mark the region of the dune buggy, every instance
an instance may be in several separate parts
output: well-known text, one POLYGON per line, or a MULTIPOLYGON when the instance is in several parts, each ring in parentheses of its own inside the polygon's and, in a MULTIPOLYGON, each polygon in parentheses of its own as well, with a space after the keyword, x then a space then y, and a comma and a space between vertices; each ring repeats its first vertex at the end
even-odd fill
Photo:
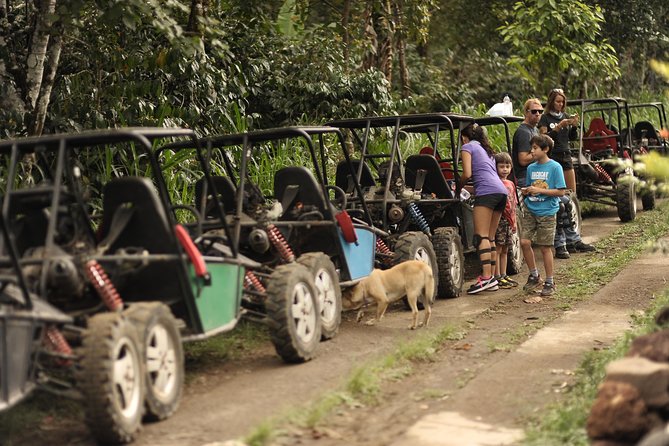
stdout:
POLYGON ((640 152, 647 151, 656 151, 664 155, 669 154, 669 138, 663 136, 661 130, 668 128, 667 119, 664 104, 661 102, 649 102, 647 103, 637 103, 628 105, 630 112, 632 124, 630 128, 632 149, 640 152), (647 116, 652 115, 653 119, 647 116))
MULTIPOLYGON (((194 193, 196 205, 209 217, 207 210, 216 196, 221 201, 241 254, 270 269, 282 265, 304 265, 313 275, 317 290, 323 340, 336 336, 341 320, 341 289, 369 275, 375 266, 376 247, 387 234, 364 223, 364 217, 355 224, 346 211, 346 196, 340 188, 328 182, 331 152, 339 154, 343 140, 339 131, 331 127, 302 126, 262 130, 243 133, 209 137, 201 140, 204 156, 217 174, 213 178, 217 188, 216 194, 199 185, 194 193)), ((165 147, 180 156, 189 151, 190 147, 176 144, 165 147)), ((205 218, 203 224, 207 229, 216 224, 212 218, 205 218)), ((378 265, 382 265, 392 254, 388 249, 378 265)))
MULTIPOLYGON (((198 144, 192 130, 136 128, 65 134, 0 142, 0 153, 6 162, 7 182, 3 200, 2 216, 17 250, 18 265, 28 290, 72 318, 72 324, 65 324, 49 346, 60 359, 41 368, 40 382, 45 389, 82 399, 92 433, 102 442, 118 443, 132 441, 140 430, 143 417, 163 420, 178 408, 184 380, 183 341, 208 337, 234 328, 243 312, 241 304, 244 281, 253 279, 255 264, 239 255, 233 242, 223 249, 212 249, 213 245, 234 239, 226 224, 220 203, 214 202, 212 211, 219 214, 218 232, 210 238, 202 231, 202 218, 195 207, 173 205, 165 178, 151 147, 165 140, 186 139, 197 148, 198 144), (179 224, 178 211, 192 217, 186 225, 179 224)), ((298 265, 267 271, 260 268, 267 288, 264 294, 266 317, 275 346, 285 360, 295 362, 307 359, 320 335, 314 281, 306 269, 298 265)), ((194 162, 203 167, 203 181, 214 191, 215 187, 203 158, 194 162)))
MULTIPOLYGON (((622 98, 602 98, 569 100, 568 104, 573 111, 575 107, 581 117, 579 138, 572 147, 572 153, 577 183, 577 195, 578 199, 616 207, 620 220, 624 222, 634 220, 637 212, 637 177, 631 164, 635 156, 642 152, 632 146, 630 127, 630 115, 627 101, 622 98)), ((641 196, 644 209, 653 209, 655 202, 655 195, 651 192, 642 192, 641 196)))
POLYGON ((471 221, 471 208, 461 202, 458 197, 459 131, 473 121, 472 117, 449 113, 372 117, 331 121, 328 125, 347 130, 355 149, 357 159, 352 161, 355 169, 355 178, 350 178, 345 170, 338 170, 335 183, 347 192, 349 209, 366 208, 374 224, 394 235, 400 241, 410 241, 416 253, 429 259, 438 278, 438 296, 455 297, 460 294, 464 281, 464 253, 472 250, 473 225, 471 221), (362 196, 349 186, 357 181, 363 188, 362 196), (427 144, 421 151, 415 150, 413 146, 427 144), (443 153, 437 151, 444 146, 443 153), (432 139, 426 139, 427 132, 432 139))

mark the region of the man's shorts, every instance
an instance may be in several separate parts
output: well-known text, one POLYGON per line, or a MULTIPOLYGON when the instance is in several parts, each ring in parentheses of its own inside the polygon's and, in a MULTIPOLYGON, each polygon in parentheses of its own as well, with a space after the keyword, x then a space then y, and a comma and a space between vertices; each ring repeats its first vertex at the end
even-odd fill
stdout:
POLYGON ((501 218, 498 225, 495 237, 495 242, 497 246, 512 246, 512 241, 513 231, 509 223, 505 218, 501 218))
POLYGON ((554 160, 560 164, 564 170, 573 170, 573 163, 571 154, 570 150, 566 152, 558 152, 549 154, 550 158, 554 160))
POLYGON ((503 211, 506 206, 507 198, 507 194, 498 194, 489 194, 475 197, 474 206, 483 206, 494 210, 495 211, 503 211))
POLYGON ((537 245, 544 246, 553 246, 556 228, 556 216, 537 216, 532 214, 528 209, 524 208, 521 213, 521 239, 530 240, 537 245))

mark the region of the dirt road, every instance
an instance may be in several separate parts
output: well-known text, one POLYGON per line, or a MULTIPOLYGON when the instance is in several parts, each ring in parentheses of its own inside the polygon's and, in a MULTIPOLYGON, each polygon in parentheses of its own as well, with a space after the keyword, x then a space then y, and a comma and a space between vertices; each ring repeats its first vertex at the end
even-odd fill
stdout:
MULTIPOLYGON (((489 432, 491 443, 480 442, 475 444, 512 444, 519 437, 523 419, 538 408, 560 396, 560 392, 572 379, 570 372, 577 366, 585 351, 606 346, 627 328, 630 312, 647 307, 653 293, 663 289, 669 276, 669 265, 658 255, 649 254, 636 261, 597 294, 566 312, 549 300, 540 304, 525 304, 516 289, 436 301, 429 330, 435 333, 446 324, 466 330, 466 337, 450 343, 439 355, 438 361, 418 367, 411 376, 387 385, 383 393, 383 404, 378 407, 343 408, 327 419, 326 428, 317 433, 296 431, 280 441, 284 444, 309 444, 328 445, 343 444, 382 445, 450 444, 432 441, 446 432, 489 432), (509 337, 556 315, 562 316, 539 330, 529 339, 510 348, 505 347, 509 337)), ((339 335, 332 340, 321 344, 318 358, 305 364, 291 366, 282 363, 269 344, 255 355, 242 361, 228 362, 199 375, 189 382, 179 411, 167 421, 146 425, 137 445, 194 446, 217 444, 243 436, 269 418, 283 414, 337 388, 354 368, 393 350, 397 343, 420 336, 422 331, 408 331, 409 313, 397 310, 388 314, 381 325, 370 327, 354 322, 353 315, 346 314, 339 335)), ((584 240, 592 242, 608 235, 621 225, 612 211, 583 220, 584 240)), ((67 432, 44 432, 50 438, 59 437, 69 444, 82 445, 93 444, 82 424, 67 427, 67 432)), ((599 254, 576 254, 597 260, 599 254)), ((557 268, 572 260, 556 260, 557 268)), ((523 273, 517 279, 523 283, 527 275, 523 273)), ((558 288, 561 283, 558 269, 558 288)))

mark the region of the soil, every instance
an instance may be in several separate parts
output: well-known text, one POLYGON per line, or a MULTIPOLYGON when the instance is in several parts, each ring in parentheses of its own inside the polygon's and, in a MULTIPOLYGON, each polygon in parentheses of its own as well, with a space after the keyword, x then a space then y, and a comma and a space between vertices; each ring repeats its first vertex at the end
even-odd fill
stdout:
MULTIPOLYGON (((502 290, 435 302, 429 329, 406 330, 411 316, 399 306, 392 308, 379 325, 371 327, 355 322, 355 313, 344 315, 340 332, 335 338, 319 345, 319 357, 303 365, 285 365, 269 343, 243 359, 223 363, 190 376, 179 411, 168 420, 145 425, 136 445, 213 446, 244 436, 265 421, 298 408, 339 387, 355 368, 394 350, 398 344, 429 332, 434 333, 448 325, 465 335, 460 339, 447 342, 435 361, 415 366, 410 376, 384 384, 379 404, 371 406, 357 405, 338 408, 318 429, 304 431, 294 428, 278 439, 276 444, 333 445, 389 445, 476 444, 515 444, 522 436, 522 429, 527 419, 548 403, 559 400, 574 378, 573 372, 587 351, 608 346, 629 327, 631 313, 647 308, 654 295, 665 288, 669 267, 662 255, 649 253, 636 260, 595 294, 566 310, 559 303, 559 296, 536 304, 522 303, 525 296, 518 289, 502 290)), ((76 420, 65 423, 50 420, 25 438, 25 444, 40 443, 82 445, 95 444, 83 423, 76 420)), ((583 220, 583 234, 585 242, 593 242, 608 235, 621 225, 613 209, 583 220)), ((569 279, 560 275, 560 267, 573 260, 556 260, 558 293, 561 286, 569 286, 569 279)), ((572 256, 587 256, 596 262, 600 252, 572 256)), ((523 286, 527 274, 523 272, 515 277, 523 286)))

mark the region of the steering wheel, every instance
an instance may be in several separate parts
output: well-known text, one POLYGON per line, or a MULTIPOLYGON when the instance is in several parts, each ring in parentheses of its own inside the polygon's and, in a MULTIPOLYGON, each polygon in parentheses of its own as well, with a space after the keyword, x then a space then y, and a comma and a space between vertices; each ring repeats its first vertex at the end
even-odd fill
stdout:
POLYGON ((339 210, 346 210, 347 204, 347 196, 344 190, 340 187, 333 185, 329 185, 325 188, 328 193, 328 199, 330 190, 334 191, 334 199, 329 201, 339 210))

